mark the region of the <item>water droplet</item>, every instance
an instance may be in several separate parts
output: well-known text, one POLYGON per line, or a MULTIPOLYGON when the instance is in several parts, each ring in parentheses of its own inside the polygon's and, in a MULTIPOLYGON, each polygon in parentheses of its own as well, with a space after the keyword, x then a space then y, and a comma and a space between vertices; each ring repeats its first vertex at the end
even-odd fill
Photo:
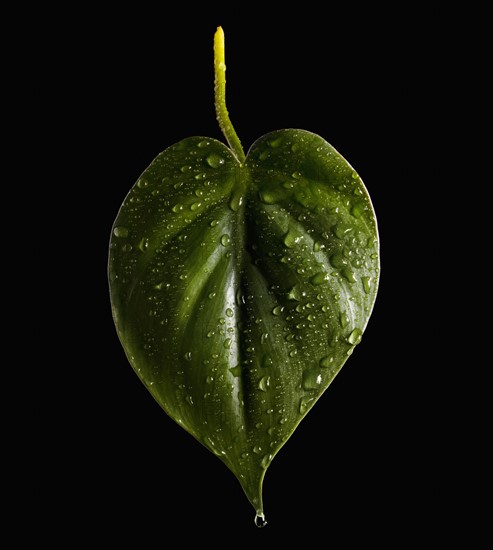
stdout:
POLYGON ((358 201, 353 204, 353 205, 351 209, 351 213, 354 217, 359 218, 362 216, 366 208, 365 205, 366 204, 362 201, 358 201))
POLYGON ((227 308, 226 311, 226 315, 229 317, 233 317, 233 310, 231 308, 227 308))
POLYGON ((218 220, 213 220, 209 223, 210 227, 214 227, 218 225, 219 221, 218 223, 218 220))
POLYGON ((342 328, 345 328, 349 322, 349 318, 346 312, 342 312, 339 317, 339 320, 342 328))
POLYGON ((198 148, 204 148, 210 145, 210 142, 207 140, 201 140, 197 145, 198 148))
POLYGON ((235 300, 238 306, 240 307, 246 303, 244 295, 241 293, 241 289, 239 288, 238 288, 235 294, 235 300))
POLYGON ((147 181, 143 179, 139 179, 137 183, 137 186, 142 189, 148 186, 148 182, 147 181))
POLYGON ((241 375, 241 366, 239 365, 236 366, 229 369, 233 376, 238 377, 241 375))
POLYGON ((320 250, 325 248, 325 245, 322 243, 318 241, 315 241, 313 245, 313 251, 316 252, 320 251, 320 250))
POLYGON ((329 368, 332 364, 334 360, 335 359, 331 356, 326 356, 322 358, 319 363, 320 367, 325 368, 329 368))
POLYGON ((226 349, 230 349, 232 344, 232 340, 229 338, 224 341, 223 346, 226 349))
POLYGON ((295 179, 299 179, 303 176, 302 175, 300 172, 296 171, 291 174, 291 177, 295 179))
POLYGON ((122 226, 118 226, 114 228, 113 232, 116 238, 117 237, 121 238, 125 238, 128 236, 129 232, 127 228, 122 226))
POLYGON ((272 457, 272 455, 270 454, 265 454, 261 462, 261 466, 262 468, 266 469, 271 461, 272 457))
POLYGON ((348 342, 352 345, 356 345, 360 343, 362 336, 362 332, 359 328, 355 328, 350 334, 348 338, 348 342))
POLYGON ((259 193, 260 200, 264 203, 267 204, 274 204, 277 202, 277 198, 272 192, 265 190, 261 190, 259 193))
POLYGON ((255 525, 259 528, 262 528, 266 526, 267 524, 267 522, 265 518, 265 515, 262 513, 257 512, 257 513, 254 520, 255 525))
POLYGON ((300 398, 299 411, 300 415, 304 415, 307 411, 309 407, 311 402, 313 402, 315 398, 313 397, 308 396, 304 396, 300 398))
POLYGON ((270 147, 274 148, 278 148, 283 142, 283 137, 281 136, 278 137, 270 140, 269 141, 268 143, 270 147))
POLYGON ((225 234, 223 236, 222 234, 220 241, 222 246, 223 245, 225 247, 229 245, 231 240, 229 235, 225 234))
POLYGON ((302 239, 302 236, 296 233, 291 229, 286 233, 286 234, 283 241, 286 247, 290 248, 294 248, 302 239))
POLYGON ((175 183, 173 187, 174 187, 175 190, 178 190, 183 184, 183 182, 179 182, 175 183))
POLYGON ((176 213, 180 212, 183 208, 184 207, 180 204, 177 204, 173 206, 172 209, 173 212, 176 213))
POLYGON ((336 237, 340 239, 344 239, 344 238, 347 234, 353 230, 353 227, 343 222, 339 222, 334 226, 333 231, 336 237))
POLYGON ((267 392, 270 384, 270 376, 264 376, 260 379, 259 384, 259 389, 264 392, 267 392))
POLYGON ((334 254, 330 256, 329 260, 331 265, 336 268, 339 269, 343 268, 343 267, 347 266, 348 262, 346 258, 340 253, 334 253, 334 254))
POLYGON ((279 305, 272 309, 272 314, 277 316, 281 315, 281 314, 284 309, 284 307, 279 305))
POLYGON ((186 399, 189 404, 193 406, 194 405, 192 396, 187 394, 186 399))
POLYGON ((147 238, 143 237, 139 243, 138 248, 143 252, 145 252, 148 247, 149 242, 147 238))
POLYGON ((209 166, 213 168, 218 168, 222 165, 224 164, 225 160, 219 155, 215 153, 211 153, 211 154, 207 156, 206 161, 209 166))
POLYGON ((207 384, 211 384, 212 383, 214 379, 213 376, 210 375, 206 377, 206 382, 207 384))
POLYGON ((186 173, 192 170, 192 166, 188 165, 185 165, 181 167, 180 170, 182 173, 186 173))
POLYGON ((366 294, 369 294, 371 289, 371 277, 367 276, 368 277, 363 277, 361 278, 363 286, 363 288, 366 294))
POLYGON ((242 204, 243 202, 243 197, 240 193, 235 193, 231 198, 230 203, 229 201, 229 206, 232 211, 237 212, 242 204))
POLYGON ((190 210, 193 211, 195 211, 199 209, 202 205, 202 203, 200 202, 195 202, 190 206, 190 210))
POLYGON ((297 350, 295 349, 291 351, 290 350, 289 355, 291 357, 293 357, 297 355, 297 350))
POLYGON ((270 152, 268 151, 263 151, 258 155, 259 160, 263 161, 269 158, 270 154, 270 152))
POLYGON ((348 267, 344 267, 341 271, 342 276, 349 282, 352 283, 356 282, 356 278, 353 271, 347 266, 348 267))
POLYGON ((133 250, 133 246, 129 243, 128 242, 123 245, 122 250, 125 252, 129 252, 133 250))
POLYGON ((253 447, 253 452, 257 454, 261 453, 262 451, 262 450, 261 446, 257 445, 253 447))
POLYGON ((273 361, 270 355, 266 354, 265 354, 262 360, 262 366, 263 368, 267 368, 273 366, 273 361))
POLYGON ((311 368, 304 371, 302 377, 302 383, 303 389, 308 390, 314 390, 319 389, 322 382, 322 376, 319 371, 315 368, 311 368))
POLYGON ((300 301, 301 301, 302 297, 302 293, 298 285, 294 285, 289 291, 287 296, 289 300, 300 301))
POLYGON ((315 274, 315 275, 310 278, 310 282, 314 285, 319 285, 325 283, 328 279, 328 275, 326 272, 322 271, 315 274))
POLYGON ((185 354, 184 356, 187 361, 191 361, 192 357, 192 352, 190 351, 186 353, 185 354))

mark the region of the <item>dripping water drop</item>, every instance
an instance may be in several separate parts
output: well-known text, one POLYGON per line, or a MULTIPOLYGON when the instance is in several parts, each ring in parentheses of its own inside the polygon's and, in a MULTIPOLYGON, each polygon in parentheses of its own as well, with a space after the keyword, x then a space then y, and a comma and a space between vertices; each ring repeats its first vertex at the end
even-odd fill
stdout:
POLYGON ((267 524, 267 520, 266 522, 265 515, 261 512, 257 512, 257 513, 254 520, 255 524, 258 528, 262 528, 266 526, 267 524))

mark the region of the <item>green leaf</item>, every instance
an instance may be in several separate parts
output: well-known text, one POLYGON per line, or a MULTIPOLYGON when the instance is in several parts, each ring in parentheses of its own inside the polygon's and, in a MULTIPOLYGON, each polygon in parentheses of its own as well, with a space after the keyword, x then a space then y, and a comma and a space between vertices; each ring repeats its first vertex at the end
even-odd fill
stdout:
POLYGON ((303 130, 278 130, 256 140, 246 157, 225 105, 224 33, 219 26, 214 38, 215 66, 215 103, 218 122, 230 147, 208 137, 191 137, 163 151, 145 170, 124 201, 112 229, 109 259, 110 295, 116 329, 132 367, 167 414, 217 456, 234 472, 256 512, 256 525, 265 525, 262 497, 263 477, 273 458, 329 385, 361 340, 376 298, 379 275, 379 244, 375 214, 363 182, 346 160, 320 136, 303 130))
POLYGON ((255 142, 243 163, 222 142, 206 137, 191 137, 163 151, 147 168, 126 197, 113 226, 110 244, 109 273, 112 309, 117 331, 132 367, 167 414, 217 456, 233 471, 262 522, 262 481, 273 458, 332 381, 362 338, 376 297, 379 275, 379 248, 377 226, 372 204, 362 180, 348 162, 322 137, 303 130, 272 131, 255 142))

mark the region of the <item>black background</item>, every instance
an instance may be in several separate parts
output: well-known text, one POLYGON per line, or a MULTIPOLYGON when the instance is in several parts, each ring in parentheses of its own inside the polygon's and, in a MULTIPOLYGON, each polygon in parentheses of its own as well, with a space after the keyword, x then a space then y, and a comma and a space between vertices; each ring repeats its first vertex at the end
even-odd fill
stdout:
MULTIPOLYGON (((33 433, 41 442, 37 452, 45 460, 34 485, 41 501, 50 494, 50 502, 33 508, 63 524, 66 534, 75 541, 131 542, 139 549, 168 544, 169 536, 194 545, 206 540, 211 544, 293 541, 365 540, 392 545, 394 540, 419 541, 427 527, 437 528, 435 509, 443 497, 443 467, 432 450, 440 440, 441 417, 429 417, 431 367, 422 361, 422 331, 415 326, 415 310, 426 306, 417 271, 409 267, 409 255, 415 245, 409 221, 427 214, 416 190, 427 174, 426 162, 435 152, 427 138, 437 132, 427 116, 430 106, 438 112, 439 102, 434 86, 446 65, 441 47, 428 48, 430 31, 425 14, 327 6, 323 12, 297 4, 296 9, 245 4, 226 9, 188 5, 151 9, 132 7, 106 13, 81 7, 61 16, 64 23, 45 36, 42 50, 31 49, 33 67, 43 66, 45 76, 39 86, 40 124, 56 135, 51 170, 63 203, 46 223, 53 235, 64 233, 69 244, 56 251, 63 278, 50 271, 57 303, 57 358, 47 377, 52 393, 43 402, 51 418, 33 433), (355 167, 368 188, 377 216, 381 239, 381 282, 376 304, 363 340, 329 389, 277 455, 264 481, 264 503, 268 526, 260 531, 253 525, 254 511, 231 472, 215 457, 165 415, 133 373, 117 337, 111 315, 106 269, 111 226, 124 198, 141 173, 159 152, 187 136, 202 135, 223 140, 215 118, 213 95, 213 35, 220 24, 226 35, 227 106, 245 150, 261 135, 279 128, 302 128, 323 136, 355 167)), ((48 538, 61 536, 54 523, 44 522, 41 531, 48 538)), ((438 328, 426 326, 430 343, 438 328)))

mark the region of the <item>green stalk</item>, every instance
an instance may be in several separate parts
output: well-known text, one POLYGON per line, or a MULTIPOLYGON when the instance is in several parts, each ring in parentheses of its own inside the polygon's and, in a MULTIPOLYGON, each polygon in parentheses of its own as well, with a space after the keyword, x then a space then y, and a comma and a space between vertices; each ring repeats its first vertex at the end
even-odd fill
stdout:
POLYGON ((214 37, 214 55, 215 91, 215 102, 216 116, 220 127, 232 151, 241 164, 245 161, 245 155, 240 141, 230 120, 228 111, 226 107, 226 75, 224 33, 222 27, 218 27, 214 37))

